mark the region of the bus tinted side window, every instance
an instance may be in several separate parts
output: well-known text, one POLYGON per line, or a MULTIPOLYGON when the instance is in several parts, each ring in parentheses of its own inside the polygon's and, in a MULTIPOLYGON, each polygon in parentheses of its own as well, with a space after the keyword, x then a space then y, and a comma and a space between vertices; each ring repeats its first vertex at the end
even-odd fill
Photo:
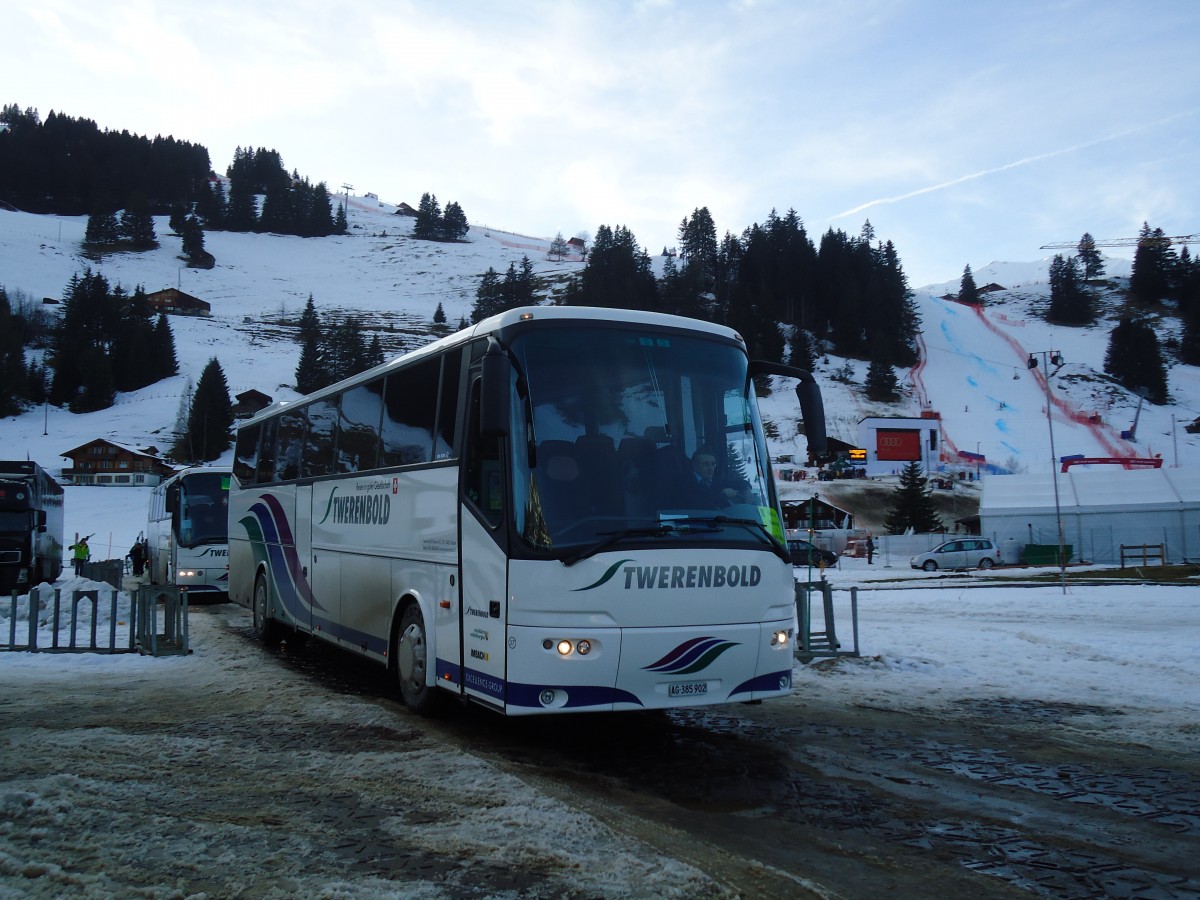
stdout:
POLYGON ((304 407, 282 413, 278 418, 277 447, 272 481, 292 480, 299 477, 304 438, 306 427, 306 413, 304 407))
POLYGON ((270 484, 274 478, 274 466, 278 420, 277 416, 260 423, 261 431, 254 484, 270 484))
POLYGON ((255 425, 241 428, 237 433, 235 456, 233 468, 234 474, 242 485, 254 484, 260 426, 255 425))
POLYGON ((307 406, 308 418, 308 432, 303 456, 302 477, 316 477, 329 474, 333 464, 334 438, 337 416, 338 396, 315 401, 307 406))
POLYGON ((496 527, 501 523, 503 515, 504 497, 500 463, 500 442, 496 437, 485 438, 479 432, 480 392, 480 381, 477 377, 472 384, 466 434, 464 439, 463 482, 462 488, 465 496, 478 511, 485 521, 496 527))
POLYGON ((380 378, 349 389, 341 395, 337 435, 337 448, 334 470, 338 473, 351 473, 370 470, 376 467, 379 449, 379 432, 384 381, 380 378))
POLYGON ((457 451, 456 434, 458 421, 460 374, 462 352, 460 347, 448 352, 443 359, 442 375, 434 453, 434 460, 453 458, 457 451))
POLYGON ((382 432, 382 457, 380 464, 385 467, 429 462, 432 458, 434 428, 440 365, 439 359, 433 358, 391 373, 387 376, 382 432))

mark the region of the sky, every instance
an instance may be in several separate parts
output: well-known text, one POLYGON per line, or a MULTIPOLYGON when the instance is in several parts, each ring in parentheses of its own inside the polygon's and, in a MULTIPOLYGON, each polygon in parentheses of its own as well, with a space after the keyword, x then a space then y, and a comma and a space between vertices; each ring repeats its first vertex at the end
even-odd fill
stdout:
POLYGON ((830 227, 856 234, 869 219, 879 239, 894 242, 912 287, 947 281, 993 260, 1040 260, 1050 242, 1134 237, 1144 221, 1173 235, 1197 233, 1200 157, 1200 5, 1184 0, 1139 4, 1090 0, 961 4, 952 0, 872 0, 851 4, 777 0, 673 0, 485 2, 209 2, 42 0, 38 4, 0 0, 0 33, 10 36, 0 57, 3 102, 94 120, 103 128, 174 137, 207 146, 214 169, 224 172, 238 146, 279 150, 286 166, 313 181, 415 206, 423 192, 460 203, 471 222, 542 237, 594 234, 599 225, 626 225, 652 255, 676 244, 679 224, 697 208, 708 207, 720 233, 738 233, 777 210, 796 209, 815 240, 830 227))

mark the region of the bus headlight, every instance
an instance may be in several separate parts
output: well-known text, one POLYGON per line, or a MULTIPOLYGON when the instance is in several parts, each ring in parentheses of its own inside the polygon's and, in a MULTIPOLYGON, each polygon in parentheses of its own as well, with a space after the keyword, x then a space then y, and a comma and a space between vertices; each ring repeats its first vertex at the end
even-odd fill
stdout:
POLYGON ((556 648, 560 655, 565 656, 569 655, 572 650, 572 643, 568 640, 560 640, 557 644, 556 648))
POLYGON ((583 639, 576 644, 576 649, 580 655, 587 655, 591 649, 591 645, 590 641, 583 639))
POLYGON ((770 642, 772 647, 785 647, 790 643, 791 633, 791 629, 780 629, 772 634, 770 642))

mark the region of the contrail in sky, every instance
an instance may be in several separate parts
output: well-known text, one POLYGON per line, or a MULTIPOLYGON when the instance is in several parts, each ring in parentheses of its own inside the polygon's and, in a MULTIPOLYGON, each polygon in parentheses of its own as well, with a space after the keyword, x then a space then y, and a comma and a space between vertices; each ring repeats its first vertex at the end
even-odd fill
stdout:
POLYGON ((1138 126, 1091 141, 1065 148, 1025 158, 1000 166, 965 175, 958 178, 891 197, 878 198, 832 216, 832 220, 854 215, 875 206, 894 203, 941 190, 990 175, 1030 164, 1039 161, 1074 152, 1108 142, 1182 118, 1196 114, 1196 109, 1173 115, 1154 122, 1138 126))

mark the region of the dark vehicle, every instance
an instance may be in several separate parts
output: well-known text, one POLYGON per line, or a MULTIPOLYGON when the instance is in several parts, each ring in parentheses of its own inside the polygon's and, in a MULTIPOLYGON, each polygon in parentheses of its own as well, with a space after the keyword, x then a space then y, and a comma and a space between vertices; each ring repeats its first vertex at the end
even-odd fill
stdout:
POLYGON ((961 569, 972 568, 989 569, 1001 561, 999 550, 991 540, 979 538, 950 540, 923 554, 912 557, 910 561, 911 568, 932 571, 940 569, 961 569))
POLYGON ((64 489, 34 461, 0 461, 0 592, 9 592, 15 588, 24 591, 44 581, 53 583, 62 571, 64 489))
POLYGON ((838 560, 838 555, 834 552, 817 547, 808 540, 796 538, 790 538, 786 541, 793 566, 818 566, 827 568, 835 565, 838 560))

